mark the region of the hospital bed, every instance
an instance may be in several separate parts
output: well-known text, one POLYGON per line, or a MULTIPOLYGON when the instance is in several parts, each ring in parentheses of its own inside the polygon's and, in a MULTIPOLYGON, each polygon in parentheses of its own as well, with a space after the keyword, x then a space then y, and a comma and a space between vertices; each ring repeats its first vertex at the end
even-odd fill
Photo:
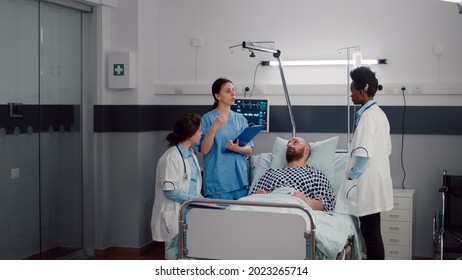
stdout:
MULTIPOLYGON (((256 194, 248 196, 236 201, 197 199, 186 202, 181 208, 178 237, 171 242, 177 246, 169 246, 170 252, 177 253, 180 259, 192 258, 197 259, 361 259, 361 243, 357 217, 332 212, 314 211, 304 201, 290 195, 291 189, 281 188, 269 194, 262 195, 256 194)), ((312 153, 307 163, 324 171, 337 191, 346 167, 347 153, 335 153, 338 137, 319 142, 311 143, 312 153)), ((285 139, 276 138, 272 153, 261 154, 252 159, 251 169, 252 175, 252 188, 267 168, 277 168, 279 164, 285 161, 285 139)))

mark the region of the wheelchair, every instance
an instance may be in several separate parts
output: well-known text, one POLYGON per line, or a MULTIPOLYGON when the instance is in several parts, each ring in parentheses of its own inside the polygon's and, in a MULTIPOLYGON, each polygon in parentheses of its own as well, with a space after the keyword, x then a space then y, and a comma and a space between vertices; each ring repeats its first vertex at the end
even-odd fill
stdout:
POLYGON ((434 259, 441 260, 453 260, 455 259, 462 260, 462 176, 448 175, 446 169, 443 172, 443 186, 438 191, 441 193, 442 205, 441 209, 436 209, 433 221, 433 233, 434 259))

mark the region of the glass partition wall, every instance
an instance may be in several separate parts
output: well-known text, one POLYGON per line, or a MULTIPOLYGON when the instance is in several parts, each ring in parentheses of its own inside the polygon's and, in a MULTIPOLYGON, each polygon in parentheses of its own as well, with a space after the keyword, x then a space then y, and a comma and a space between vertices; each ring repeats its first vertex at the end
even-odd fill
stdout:
POLYGON ((0 83, 0 259, 55 259, 83 250, 83 221, 81 103, 82 97, 82 18, 81 11, 43 1, 29 0, 0 0, 0 83))

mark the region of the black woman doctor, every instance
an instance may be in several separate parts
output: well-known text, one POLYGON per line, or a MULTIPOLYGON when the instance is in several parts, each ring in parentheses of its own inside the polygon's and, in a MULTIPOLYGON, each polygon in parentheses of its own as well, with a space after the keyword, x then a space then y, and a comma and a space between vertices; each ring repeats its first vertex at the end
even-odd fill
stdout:
POLYGON ((186 113, 179 116, 174 125, 173 132, 167 135, 167 140, 170 147, 161 157, 158 161, 156 171, 155 194, 155 199, 151 219, 151 225, 152 237, 154 241, 168 242, 178 234, 178 216, 180 209, 182 203, 192 198, 202 198, 201 193, 202 179, 199 167, 199 163, 194 150, 192 146, 200 141, 202 132, 201 127, 201 118, 199 114, 186 113))
POLYGON ((385 258, 383 242, 380 229, 380 212, 392 210, 393 204, 393 194, 389 160, 391 152, 390 126, 386 115, 373 99, 377 91, 383 88, 378 82, 375 74, 369 67, 360 67, 351 71, 350 75, 352 79, 350 89, 353 103, 361 106, 355 116, 355 132, 349 149, 350 157, 347 167, 345 179, 338 193, 335 211, 352 215, 359 216, 361 232, 365 241, 367 253, 367 259, 379 260, 385 258))

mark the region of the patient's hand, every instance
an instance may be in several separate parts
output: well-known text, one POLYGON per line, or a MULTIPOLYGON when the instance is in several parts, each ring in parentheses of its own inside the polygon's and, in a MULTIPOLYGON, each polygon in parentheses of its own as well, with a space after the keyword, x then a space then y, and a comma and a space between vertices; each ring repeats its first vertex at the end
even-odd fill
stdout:
POLYGON ((295 191, 297 192, 293 192, 292 196, 294 196, 303 200, 307 199, 306 198, 306 196, 301 192, 299 192, 295 191))
POLYGON ((301 192, 295 192, 291 195, 303 200, 314 210, 318 210, 323 211, 324 209, 324 205, 320 200, 312 199, 311 199, 307 197, 301 192))
POLYGON ((267 194, 267 191, 266 191, 262 189, 257 189, 255 192, 255 194, 267 194))

